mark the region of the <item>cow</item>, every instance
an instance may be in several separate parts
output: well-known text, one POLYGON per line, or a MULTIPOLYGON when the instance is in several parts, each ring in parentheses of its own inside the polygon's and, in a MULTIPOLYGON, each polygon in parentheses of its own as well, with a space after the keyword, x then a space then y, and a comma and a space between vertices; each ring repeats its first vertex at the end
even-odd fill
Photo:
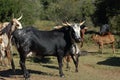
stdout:
MULTIPOLYGON (((78 63, 74 57, 72 56, 75 55, 71 52, 72 44, 75 42, 79 43, 81 40, 80 32, 80 28, 81 24, 78 24, 76 23, 65 27, 59 28, 61 29, 56 29, 48 31, 39 30, 34 27, 30 26, 32 27, 29 26, 22 29, 18 29, 12 32, 11 37, 12 35, 12 41, 13 43, 16 47, 19 53, 20 57, 20 64, 22 71, 23 71, 25 80, 29 79, 30 77, 30 75, 27 69, 26 68, 25 62, 27 57, 27 56, 31 56, 33 55, 38 57, 38 56, 42 57, 40 56, 56 56, 58 61, 59 67, 59 71, 60 77, 64 77, 64 75, 62 69, 62 64, 63 66, 62 61, 63 57, 69 53, 71 56, 75 65, 76 69, 75 71, 77 72, 78 70, 78 63)), ((13 24, 12 20, 8 25, 7 28, 12 28, 13 24)), ((5 30, 2 30, 1 33, 4 33, 5 30)), ((6 30, 10 33, 11 33, 10 30, 6 30)))
MULTIPOLYGON (((81 39, 82 39, 80 43, 82 43, 80 45, 81 49, 83 46, 84 38, 85 32, 86 32, 88 28, 84 25, 81 25, 80 29, 81 28, 80 34, 81 32, 81 39)), ((74 54, 77 54, 79 56, 82 54, 78 46, 78 44, 74 43, 73 46, 72 50, 74 54)), ((68 56, 65 56, 65 61, 66 59, 67 64, 66 68, 70 68, 69 63, 70 63, 70 59, 71 59, 70 55, 66 55, 68 56)), ((75 56, 76 58, 76 55, 75 56)))
MULTIPOLYGON (((7 66, 5 62, 5 58, 7 54, 6 53, 7 50, 6 50, 8 43, 8 37, 4 34, 5 35, 0 35, 0 61, 1 65, 6 66, 7 66)), ((9 57, 8 60, 9 61, 9 57)), ((9 63, 11 62, 7 62, 9 63)))
POLYGON ((0 29, 2 32, 2 30, 6 33, 0 33, 1 34, 0 37, 0 61, 1 65, 3 65, 7 66, 7 64, 5 62, 5 56, 8 60, 8 65, 11 64, 13 71, 15 67, 14 66, 14 62, 13 61, 11 51, 12 53, 11 39, 10 35, 7 35, 12 33, 5 32, 8 30, 21 29, 22 27, 21 23, 17 20, 19 20, 23 17, 22 16, 16 19, 17 18, 14 18, 12 19, 13 23, 13 27, 14 28, 10 29, 8 27, 6 31, 6 26, 10 23, 8 22, 1 23, 0 29))
MULTIPOLYGON (((0 64, 4 66, 8 66, 7 65, 5 61, 5 60, 6 55, 8 60, 8 65, 10 62, 10 60, 9 62, 10 58, 8 58, 8 56, 6 52, 8 52, 8 50, 6 50, 8 43, 8 38, 6 34, 2 34, 4 35, 0 35, 0 64)), ((9 23, 10 22, 2 22, 4 23, 0 23, 0 30, 4 29, 9 23)))
POLYGON ((1 30, 6 27, 9 23, 10 22, 2 22, 4 23, 0 23, 0 30, 1 30))
POLYGON ((110 26, 107 24, 105 24, 100 27, 100 32, 99 32, 101 36, 106 35, 110 32, 110 26))
POLYGON ((95 34, 91 36, 92 40, 93 40, 99 45, 99 49, 101 52, 102 54, 103 52, 102 53, 103 45, 108 44, 112 44, 112 49, 114 54, 115 52, 115 45, 114 47, 115 40, 114 35, 113 35, 110 33, 107 34, 109 35, 105 35, 103 36, 95 34))
MULTIPOLYGON (((85 21, 84 20, 81 24, 80 28, 82 29, 80 31, 81 35, 81 39, 82 39, 80 43, 81 43, 80 46, 81 47, 83 47, 84 36, 86 31, 87 31, 88 27, 87 27, 84 25, 83 25, 85 21)), ((74 43, 72 46, 72 50, 75 55, 75 57, 80 56, 81 54, 80 50, 78 46, 78 44, 74 43), (76 55, 77 53, 77 56, 76 55)), ((66 62, 66 68, 69 68, 70 69, 69 63, 70 63, 71 56, 69 55, 68 55, 64 57, 63 61, 66 62)), ((54 29, 58 29, 64 26, 58 25, 60 26, 55 26, 54 29)), ((65 23, 61 23, 64 25, 69 25, 71 24, 67 22, 65 23)))
MULTIPOLYGON (((87 27, 84 25, 83 25, 85 21, 81 22, 83 23, 79 23, 81 24, 80 28, 82 29, 80 30, 81 36, 81 40, 82 38, 81 43, 81 47, 83 47, 84 36, 86 31, 87 31, 88 27, 87 27)), ((75 55, 75 57, 80 56, 81 53, 79 47, 78 49, 78 44, 74 43, 73 42, 72 49, 72 53, 76 54, 75 55)), ((63 61, 66 62, 66 68, 69 68, 70 69, 69 63, 70 63, 71 56, 69 55, 68 55, 64 57, 63 61)), ((59 25, 52 28, 57 29, 64 27, 60 25, 59 25)), ((66 22, 61 24, 65 25, 70 25, 70 23, 66 22)), ((78 60, 77 61, 78 63, 78 60)))

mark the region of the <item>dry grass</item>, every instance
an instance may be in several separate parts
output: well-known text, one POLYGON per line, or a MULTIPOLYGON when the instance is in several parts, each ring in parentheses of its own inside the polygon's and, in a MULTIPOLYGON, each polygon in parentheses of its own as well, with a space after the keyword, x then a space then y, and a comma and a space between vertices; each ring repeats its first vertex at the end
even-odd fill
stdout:
MULTIPOLYGON (((65 75, 65 78, 60 78, 59 76, 57 60, 56 58, 52 57, 51 62, 47 63, 35 63, 28 59, 26 65, 27 65, 27 69, 30 71, 31 75, 31 80, 119 80, 120 78, 120 54, 113 55, 111 54, 96 54, 96 52, 93 56, 93 52, 92 54, 88 54, 87 56, 82 56, 78 59, 80 60, 79 65, 79 71, 80 72, 76 73, 73 71, 75 70, 73 62, 71 60, 70 67, 71 67, 70 70, 66 69, 65 64, 64 62, 63 70, 65 75)), ((16 75, 13 75, 9 69, 10 68, 7 68, 0 66, 0 80, 23 80, 23 78, 21 74, 20 68, 18 62, 19 64, 19 59, 18 57, 14 57, 16 68, 16 75)))

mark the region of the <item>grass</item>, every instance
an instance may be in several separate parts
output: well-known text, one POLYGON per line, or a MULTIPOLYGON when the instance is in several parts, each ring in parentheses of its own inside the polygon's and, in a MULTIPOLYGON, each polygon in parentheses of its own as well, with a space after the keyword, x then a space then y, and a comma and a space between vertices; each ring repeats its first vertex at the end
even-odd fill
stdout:
MULTIPOLYGON (((65 78, 60 78, 59 76, 58 65, 56 57, 52 57, 50 61, 50 62, 46 63, 48 62, 43 63, 41 62, 35 63, 29 59, 28 58, 26 64, 27 68, 31 74, 31 80, 119 80, 120 78, 120 54, 118 54, 114 55, 105 53, 107 54, 88 53, 89 54, 85 56, 81 56, 79 59, 79 72, 77 73, 74 71, 75 69, 73 62, 71 60, 70 66, 70 70, 66 69, 65 62, 63 68, 63 69, 65 76, 65 78)), ((0 65, 0 77, 4 79, 2 80, 23 80, 22 73, 21 75, 20 67, 18 63, 19 63, 19 58, 18 56, 14 56, 14 59, 16 67, 16 79, 14 74, 13 76, 10 72, 11 72, 8 67, 1 67, 0 65), (9 75, 12 75, 12 77, 9 77, 9 75), (4 75, 5 74, 7 75, 4 75)))

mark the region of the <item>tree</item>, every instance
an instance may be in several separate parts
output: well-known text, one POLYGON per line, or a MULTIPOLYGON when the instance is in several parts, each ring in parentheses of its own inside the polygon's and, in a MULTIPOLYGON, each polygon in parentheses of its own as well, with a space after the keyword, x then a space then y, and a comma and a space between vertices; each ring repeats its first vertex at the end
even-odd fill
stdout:
POLYGON ((18 0, 0 0, 0 20, 1 22, 8 21, 13 17, 13 13, 15 16, 18 16, 20 11, 19 12, 20 6, 18 4, 18 0))
POLYGON ((92 18, 94 23, 94 24, 99 25, 105 24, 106 23, 111 24, 111 19, 115 19, 112 17, 118 16, 120 13, 120 4, 119 6, 120 0, 97 0, 95 1, 96 9, 95 13, 94 13, 92 18))
POLYGON ((21 13, 23 14, 23 18, 22 21, 23 25, 33 25, 35 21, 40 19, 40 13, 41 13, 43 9, 42 10, 42 6, 39 0, 19 0, 19 5, 21 6, 20 9, 21 13))
POLYGON ((49 20, 52 20, 57 22, 68 21, 79 21, 87 18, 88 16, 90 19, 90 14, 91 16, 94 12, 94 8, 95 10, 93 3, 91 1, 93 0, 58 0, 60 1, 50 3, 48 8, 46 10, 46 14, 49 20))

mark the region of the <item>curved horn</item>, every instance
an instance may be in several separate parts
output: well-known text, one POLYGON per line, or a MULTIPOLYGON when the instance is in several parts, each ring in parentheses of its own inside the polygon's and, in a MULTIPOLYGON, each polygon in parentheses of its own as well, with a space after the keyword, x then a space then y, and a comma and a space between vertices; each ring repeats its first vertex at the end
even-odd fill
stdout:
POLYGON ((67 22, 65 23, 70 26, 73 25, 67 22))
POLYGON ((22 15, 18 18, 17 19, 18 21, 24 16, 22 15))
POLYGON ((65 25, 63 26, 71 26, 73 24, 66 22, 61 24, 65 25))
POLYGON ((62 25, 67 26, 67 24, 66 23, 62 23, 62 25))
POLYGON ((79 24, 82 25, 86 22, 84 21, 79 24))

